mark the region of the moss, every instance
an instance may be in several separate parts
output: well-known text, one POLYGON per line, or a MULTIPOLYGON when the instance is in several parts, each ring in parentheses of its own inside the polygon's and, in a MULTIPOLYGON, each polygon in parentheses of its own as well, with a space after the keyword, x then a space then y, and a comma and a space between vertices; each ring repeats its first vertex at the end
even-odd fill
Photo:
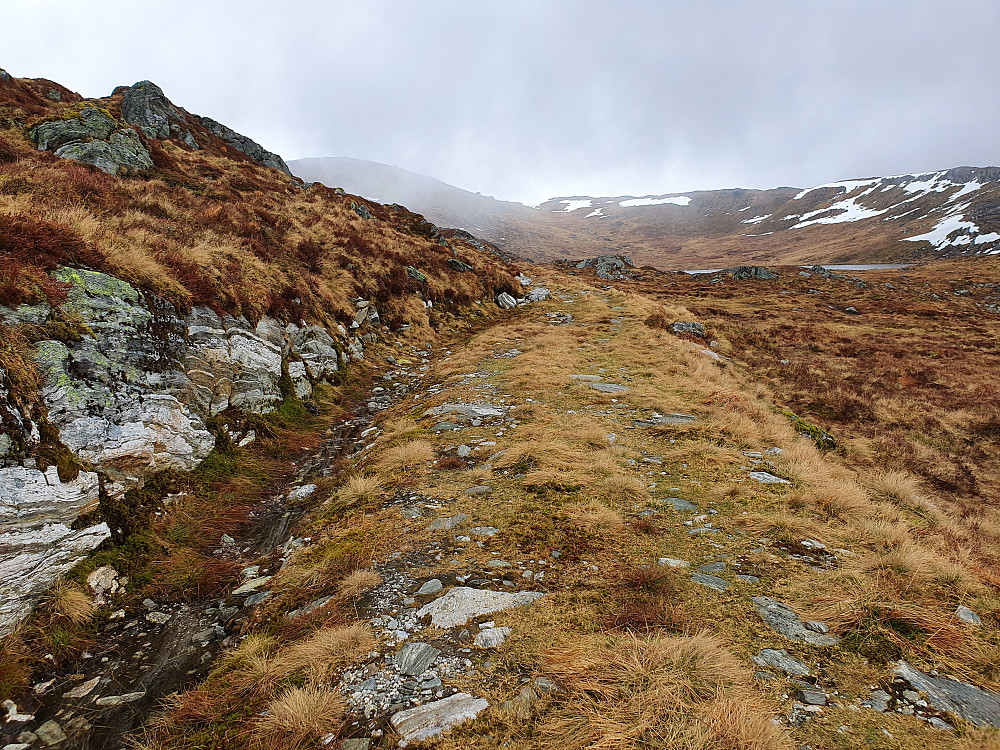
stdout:
POLYGON ((183 475, 174 469, 159 473, 148 479, 141 488, 134 488, 121 495, 112 497, 102 490, 98 511, 101 519, 107 523, 111 531, 113 544, 120 545, 134 537, 138 537, 149 532, 152 524, 153 513, 162 507, 163 498, 168 494, 178 491, 182 486, 183 475))
POLYGON ((782 413, 791 421, 797 432, 812 439, 818 448, 825 451, 835 450, 837 446, 835 439, 825 430, 805 420, 788 410, 783 409, 782 413))
POLYGON ((45 419, 39 424, 40 442, 34 449, 33 455, 40 470, 44 471, 51 466, 56 466, 60 480, 64 482, 74 481, 86 466, 61 442, 58 429, 45 419))

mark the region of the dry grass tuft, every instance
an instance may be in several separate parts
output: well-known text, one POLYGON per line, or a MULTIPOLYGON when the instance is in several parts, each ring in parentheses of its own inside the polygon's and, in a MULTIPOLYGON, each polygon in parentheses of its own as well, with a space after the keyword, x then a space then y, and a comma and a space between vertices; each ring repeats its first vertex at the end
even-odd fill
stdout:
POLYGON ((291 688, 267 705, 266 714, 258 720, 254 731, 263 748, 286 749, 304 747, 330 732, 339 730, 346 706, 339 692, 332 690, 322 690, 313 686, 291 688))
POLYGON ((374 475, 356 475, 350 477, 337 491, 337 498, 348 505, 373 502, 379 498, 384 486, 383 480, 379 477, 374 475))
POLYGON ((415 440, 386 450, 381 456, 378 463, 380 467, 391 471, 413 469, 421 467, 433 460, 435 454, 433 445, 428 440, 415 440))
POLYGON ((326 682, 339 670, 367 654, 374 643, 374 639, 368 627, 362 623, 348 626, 322 628, 279 654, 277 658, 289 675, 298 672, 306 672, 313 683, 326 682))
POLYGON ((539 747, 549 750, 577 750, 583 748, 633 750, 674 747, 707 750, 776 750, 790 747, 790 741, 769 719, 758 698, 752 697, 744 667, 711 635, 702 632, 692 636, 659 636, 646 639, 629 634, 608 642, 580 642, 554 647, 545 654, 545 667, 566 693, 541 721, 539 747))
POLYGON ((615 510, 597 501, 590 501, 586 503, 567 506, 565 510, 568 519, 571 524, 595 533, 604 532, 620 532, 625 526, 624 518, 615 510))
POLYGON ((350 573, 342 580, 338 586, 338 593, 347 598, 354 598, 369 591, 379 585, 382 581, 381 577, 376 571, 369 569, 359 569, 350 573))
POLYGON ((602 498, 608 501, 624 503, 637 503, 647 501, 650 497, 645 483, 637 477, 626 474, 615 474, 601 480, 597 488, 602 498))
POLYGON ((59 581, 52 588, 45 597, 45 605, 52 619, 67 621, 76 626, 80 626, 90 621, 96 609, 91 596, 80 586, 74 583, 59 581))

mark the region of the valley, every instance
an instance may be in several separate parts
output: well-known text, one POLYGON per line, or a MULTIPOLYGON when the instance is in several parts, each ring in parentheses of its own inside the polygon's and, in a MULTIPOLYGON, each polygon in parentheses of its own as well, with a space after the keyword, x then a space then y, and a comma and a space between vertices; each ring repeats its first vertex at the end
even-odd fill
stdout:
POLYGON ((130 748, 147 750, 341 748, 716 750, 1000 748, 1000 391, 1000 276, 993 168, 966 168, 800 189, 709 191, 646 197, 557 198, 535 209, 440 191, 436 211, 453 211, 455 229, 417 206, 296 179, 298 167, 223 124, 180 108, 148 80, 90 100, 50 81, 0 74, 0 690, 3 750, 130 748))

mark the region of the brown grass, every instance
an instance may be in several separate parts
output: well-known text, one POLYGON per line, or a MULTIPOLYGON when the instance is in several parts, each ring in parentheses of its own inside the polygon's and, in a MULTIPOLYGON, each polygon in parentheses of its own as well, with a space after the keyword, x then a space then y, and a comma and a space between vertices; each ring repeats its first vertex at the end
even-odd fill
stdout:
POLYGON ((346 707, 342 696, 335 690, 307 686, 289 689, 268 704, 265 715, 256 722, 255 733, 264 748, 284 749, 305 747, 330 732, 338 732, 346 707))
POLYGON ((629 634, 610 641, 568 644, 550 649, 545 655, 545 669, 565 692, 554 708, 541 719, 539 747, 555 750, 576 750, 580 748, 635 750, 672 747, 755 750, 791 747, 791 743, 782 732, 771 724, 760 702, 749 689, 745 668, 712 636, 702 633, 691 636, 658 636, 644 639, 629 634))
POLYGON ((384 486, 383 480, 376 475, 362 475, 350 476, 345 483, 337 491, 337 496, 339 500, 350 505, 373 502, 379 498, 384 486))
POLYGON ((369 569, 359 569, 350 573, 342 580, 338 586, 338 593, 347 598, 355 598, 369 591, 379 585, 382 581, 381 577, 376 571, 369 569))

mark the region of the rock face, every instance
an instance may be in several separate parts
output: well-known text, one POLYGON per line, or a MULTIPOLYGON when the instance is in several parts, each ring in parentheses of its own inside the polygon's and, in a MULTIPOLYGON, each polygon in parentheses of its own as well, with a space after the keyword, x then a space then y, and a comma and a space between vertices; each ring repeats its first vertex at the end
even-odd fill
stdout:
POLYGON ((111 534, 105 523, 73 531, 70 526, 79 514, 95 506, 98 500, 98 478, 95 473, 82 472, 72 481, 62 482, 54 466, 43 472, 33 468, 14 466, 0 469, 0 637, 9 634, 18 620, 28 613, 37 597, 63 573, 69 569, 111 534))
POLYGON ((211 133, 225 142, 229 145, 262 165, 278 169, 288 175, 292 176, 288 166, 280 156, 265 149, 255 141, 208 117, 200 117, 199 122, 211 133))
MULTIPOLYGON (((78 516, 98 504, 98 473, 109 480, 104 487, 114 495, 165 469, 192 470, 211 452, 216 442, 204 420, 228 408, 266 414, 282 403, 282 373, 286 368, 299 398, 311 396, 314 385, 335 375, 344 362, 361 354, 364 343, 377 340, 374 331, 353 335, 340 328, 334 335, 318 325, 284 324, 265 316, 256 326, 245 319, 219 315, 206 308, 196 308, 183 318, 167 300, 144 296, 123 280, 93 271, 62 268, 52 275, 68 286, 62 314, 79 320, 85 333, 76 340, 40 340, 34 357, 45 380, 40 394, 61 442, 93 470, 63 483, 54 467, 42 473, 27 456, 39 437, 36 418, 28 419, 12 398, 5 374, 0 370, 0 544, 0 635, 28 612, 34 601, 52 582, 110 535, 106 524, 75 530, 71 528, 78 516)), ((46 322, 52 312, 46 305, 13 309, 0 308, 0 317, 10 325, 46 322)), ((370 307, 364 326, 379 320, 375 307, 370 307)))
POLYGON ((938 709, 953 713, 978 726, 989 726, 1000 728, 1000 695, 982 690, 972 685, 949 678, 930 676, 914 668, 904 661, 900 661, 894 669, 894 673, 926 696, 929 703, 938 709))
POLYGON ((120 170, 139 172, 153 168, 153 163, 148 151, 135 131, 114 119, 107 111, 93 107, 84 107, 77 114, 66 119, 43 122, 31 130, 30 136, 40 150, 53 151, 56 156, 92 164, 110 174, 118 174, 120 170))
POLYGON ((157 85, 147 80, 138 82, 126 91, 121 102, 122 117, 128 123, 139 127, 148 139, 164 139, 177 135, 185 144, 198 149, 198 144, 188 128, 183 113, 174 106, 157 85))

